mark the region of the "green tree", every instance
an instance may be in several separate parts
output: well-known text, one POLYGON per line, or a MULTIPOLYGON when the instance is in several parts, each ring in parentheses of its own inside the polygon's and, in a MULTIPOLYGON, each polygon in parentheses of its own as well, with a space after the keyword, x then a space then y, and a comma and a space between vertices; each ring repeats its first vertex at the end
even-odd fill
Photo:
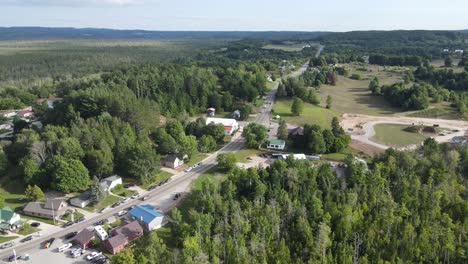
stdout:
POLYGON ((40 168, 37 162, 30 158, 26 158, 28 159, 22 159, 19 164, 19 169, 20 173, 22 176, 24 181, 29 184, 34 183, 36 182, 38 174, 40 173, 40 168))
POLYGON ((266 127, 262 125, 254 123, 250 123, 250 124, 245 127, 244 127, 242 135, 246 140, 246 144, 248 148, 257 149, 267 140, 268 136, 266 127))
POLYGON ((36 185, 33 186, 29 185, 28 185, 25 191, 25 195, 28 200, 31 201, 39 201, 43 200, 45 196, 41 189, 36 185))
POLYGON ((127 247, 120 251, 118 254, 113 256, 111 260, 111 263, 114 264, 134 264, 138 263, 136 262, 133 250, 131 247, 127 247))
POLYGON ((329 109, 332 107, 332 98, 329 94, 326 99, 326 108, 329 109))
POLYGON ((126 168, 128 175, 138 180, 142 183, 150 179, 159 171, 160 165, 160 158, 152 148, 147 144, 140 143, 133 146, 127 154, 127 161, 126 168))
POLYGON ((288 131, 287 127, 286 122, 285 120, 281 120, 279 124, 278 131, 277 130, 277 135, 278 139, 287 140, 288 138, 288 131))
POLYGON ((379 88, 380 86, 379 81, 377 77, 375 77, 370 81, 369 86, 369 88, 372 92, 372 94, 380 94, 380 88, 379 88), (379 91, 376 90, 379 89, 379 91))
POLYGON ((88 186, 89 182, 89 173, 85 166, 83 165, 81 161, 73 159, 67 159, 59 155, 56 155, 47 161, 45 165, 45 173, 50 175, 52 181, 51 186, 53 189, 67 193, 85 190, 88 186))
POLYGON ((96 204, 97 204, 106 198, 107 194, 107 193, 101 185, 99 180, 96 176, 93 178, 93 182, 90 189, 91 189, 91 203, 96 204))
POLYGON ((112 173, 114 168, 113 155, 110 149, 107 147, 102 150, 97 150, 93 149, 86 154, 86 165, 89 170, 91 175, 97 176, 100 178, 108 175, 112 173))
POLYGON ((212 136, 208 135, 203 135, 198 141, 198 150, 203 153, 207 153, 216 150, 217 146, 215 139, 212 136))
POLYGON ((224 141, 225 134, 224 127, 222 124, 216 124, 212 122, 208 124, 204 127, 203 132, 204 135, 208 135, 214 138, 217 143, 223 143, 224 141))
POLYGON ((295 98, 292 103, 291 108, 291 113, 294 115, 298 116, 302 114, 304 106, 303 101, 299 98, 295 98))
POLYGON ((445 58, 444 65, 446 67, 452 67, 453 63, 453 60, 448 56, 449 57, 445 58))
POLYGON ((336 137, 340 135, 345 133, 342 127, 340 126, 338 117, 333 117, 331 123, 332 132, 335 137, 336 137))
POLYGON ((6 173, 8 166, 8 161, 6 155, 0 147, 0 176, 2 176, 6 173))
POLYGON ((64 158, 71 159, 81 160, 84 156, 84 152, 82 148, 78 139, 74 138, 66 138, 60 140, 57 145, 57 150, 58 154, 62 155, 64 158))
POLYGON ((229 153, 224 153, 218 154, 217 159, 218 164, 217 167, 221 170, 227 172, 233 170, 236 166, 236 161, 237 161, 236 157, 233 153, 227 152, 229 153))

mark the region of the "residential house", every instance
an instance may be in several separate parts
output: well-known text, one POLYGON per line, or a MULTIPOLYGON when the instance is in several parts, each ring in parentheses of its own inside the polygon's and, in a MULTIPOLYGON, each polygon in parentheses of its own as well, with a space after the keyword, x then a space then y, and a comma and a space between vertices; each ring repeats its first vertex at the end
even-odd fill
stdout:
POLYGON ((91 230, 87 229, 84 229, 78 233, 73 239, 73 243, 78 245, 83 248, 87 248, 95 237, 95 233, 91 230))
POLYGON ((122 184, 122 179, 121 177, 117 175, 115 175, 102 179, 100 183, 102 187, 104 190, 109 192, 116 186, 120 184, 122 184))
POLYGON ((237 122, 235 119, 219 118, 208 118, 207 117, 206 122, 207 125, 211 123, 217 124, 221 124, 224 126, 225 134, 228 135, 232 135, 234 131, 236 131, 239 127, 237 122))
POLYGON ((303 147, 305 141, 304 138, 304 129, 301 127, 295 127, 297 128, 288 129, 288 138, 293 146, 296 147, 303 147))
POLYGON ((113 230, 112 233, 113 236, 104 242, 104 244, 108 251, 113 254, 116 254, 122 250, 129 243, 143 235, 143 229, 140 224, 136 221, 132 221, 121 226, 113 230))
POLYGON ((270 140, 267 145, 268 150, 269 149, 280 150, 284 150, 286 145, 286 142, 284 140, 276 139, 274 140, 270 140))
POLYGON ((107 240, 108 238, 109 237, 107 232, 106 232, 102 226, 99 225, 94 227, 94 230, 97 236, 103 241, 107 240))
POLYGON ((28 107, 24 109, 23 109, 17 113, 17 116, 21 118, 29 118, 34 116, 34 111, 33 113, 32 107, 28 107))
POLYGON ((83 208, 87 206, 87 205, 91 203, 91 190, 88 190, 82 193, 78 196, 71 199, 70 198, 70 203, 71 205, 76 207, 83 208))
POLYGON ((18 229, 22 224, 20 217, 20 215, 16 213, 9 207, 5 207, 1 209, 0 210, 0 227, 1 229, 12 230, 18 229))
POLYGON ((63 214, 65 214, 68 208, 67 204, 64 200, 60 199, 48 199, 46 203, 40 202, 31 202, 26 205, 23 210, 23 213, 27 215, 38 217, 42 218, 51 219, 55 218, 56 219, 60 218, 63 214))
POLYGON ((211 116, 211 117, 215 115, 215 110, 216 112, 215 108, 208 108, 206 112, 207 114, 207 116, 211 116))
POLYGON ((238 120, 241 116, 241 114, 239 110, 236 110, 231 114, 231 118, 238 120))
POLYGON ((137 205, 128 212, 132 219, 137 220, 138 220, 141 225, 146 229, 144 230, 151 231, 160 228, 162 225, 164 217, 164 215, 154 209, 154 207, 150 205, 137 205))
POLYGON ((2 113, 3 117, 7 118, 11 118, 16 116, 18 114, 14 111, 6 111, 8 112, 4 112, 2 113))
POLYGON ((164 166, 175 169, 176 168, 184 164, 184 160, 182 157, 175 155, 168 155, 164 160, 164 166))

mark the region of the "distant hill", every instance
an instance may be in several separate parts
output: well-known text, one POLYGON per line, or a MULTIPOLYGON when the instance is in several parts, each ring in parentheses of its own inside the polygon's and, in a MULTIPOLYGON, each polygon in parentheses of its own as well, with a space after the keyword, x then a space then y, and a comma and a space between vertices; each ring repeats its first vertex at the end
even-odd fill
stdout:
POLYGON ((121 30, 93 28, 60 28, 38 27, 0 27, 0 40, 36 39, 114 39, 205 39, 209 38, 220 39, 259 38, 264 39, 310 39, 327 33, 329 32, 312 32, 290 31, 263 31, 265 32, 255 31, 158 31, 136 30, 121 30))

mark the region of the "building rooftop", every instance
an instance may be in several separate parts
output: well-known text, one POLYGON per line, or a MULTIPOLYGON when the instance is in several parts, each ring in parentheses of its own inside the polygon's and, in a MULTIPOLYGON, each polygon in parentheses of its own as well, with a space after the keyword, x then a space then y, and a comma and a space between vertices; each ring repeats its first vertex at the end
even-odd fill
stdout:
POLYGON ((210 117, 206 118, 206 124, 214 123, 217 124, 223 124, 225 126, 235 126, 237 122, 235 119, 219 118, 213 118, 210 117))
POLYGON ((162 217, 164 217, 164 215, 155 210, 154 209, 151 205, 138 205, 131 209, 129 213, 129 214, 136 219, 142 220, 144 223, 148 223, 152 222, 155 218, 162 217))
POLYGON ((126 237, 127 238, 131 238, 135 236, 136 235, 143 234, 143 229, 139 223, 136 220, 121 226, 113 230, 112 233, 116 235, 122 235, 126 237))
POLYGON ((81 245, 83 245, 87 243, 91 240, 94 239, 95 235, 94 232, 88 229, 84 229, 76 235, 73 239, 73 241, 81 245))
POLYGON ((286 143, 284 140, 276 139, 272 140, 270 140, 269 143, 271 145, 285 145, 286 143))

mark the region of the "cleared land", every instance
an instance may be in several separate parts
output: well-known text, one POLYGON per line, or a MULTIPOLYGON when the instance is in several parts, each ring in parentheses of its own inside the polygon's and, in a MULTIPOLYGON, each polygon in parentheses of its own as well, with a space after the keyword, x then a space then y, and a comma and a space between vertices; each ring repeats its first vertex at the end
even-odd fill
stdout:
POLYGON ((335 116, 340 116, 339 112, 334 111, 334 109, 328 109, 310 104, 304 102, 304 108, 303 113, 299 116, 292 116, 291 111, 292 99, 280 99, 275 102, 273 109, 274 113, 271 115, 275 116, 278 115, 288 123, 294 125, 315 124, 325 128, 329 128, 331 123, 332 118, 335 116))
POLYGON ((414 144, 417 144, 423 141, 427 136, 417 133, 408 132, 404 130, 409 125, 391 124, 378 124, 374 126, 375 134, 371 139, 377 142, 382 143, 386 145, 399 148, 399 147, 403 147, 414 144))
POLYGON ((299 43, 295 44, 269 44, 261 48, 266 49, 270 49, 281 50, 289 52, 295 52, 300 51, 309 44, 305 43, 299 43))

